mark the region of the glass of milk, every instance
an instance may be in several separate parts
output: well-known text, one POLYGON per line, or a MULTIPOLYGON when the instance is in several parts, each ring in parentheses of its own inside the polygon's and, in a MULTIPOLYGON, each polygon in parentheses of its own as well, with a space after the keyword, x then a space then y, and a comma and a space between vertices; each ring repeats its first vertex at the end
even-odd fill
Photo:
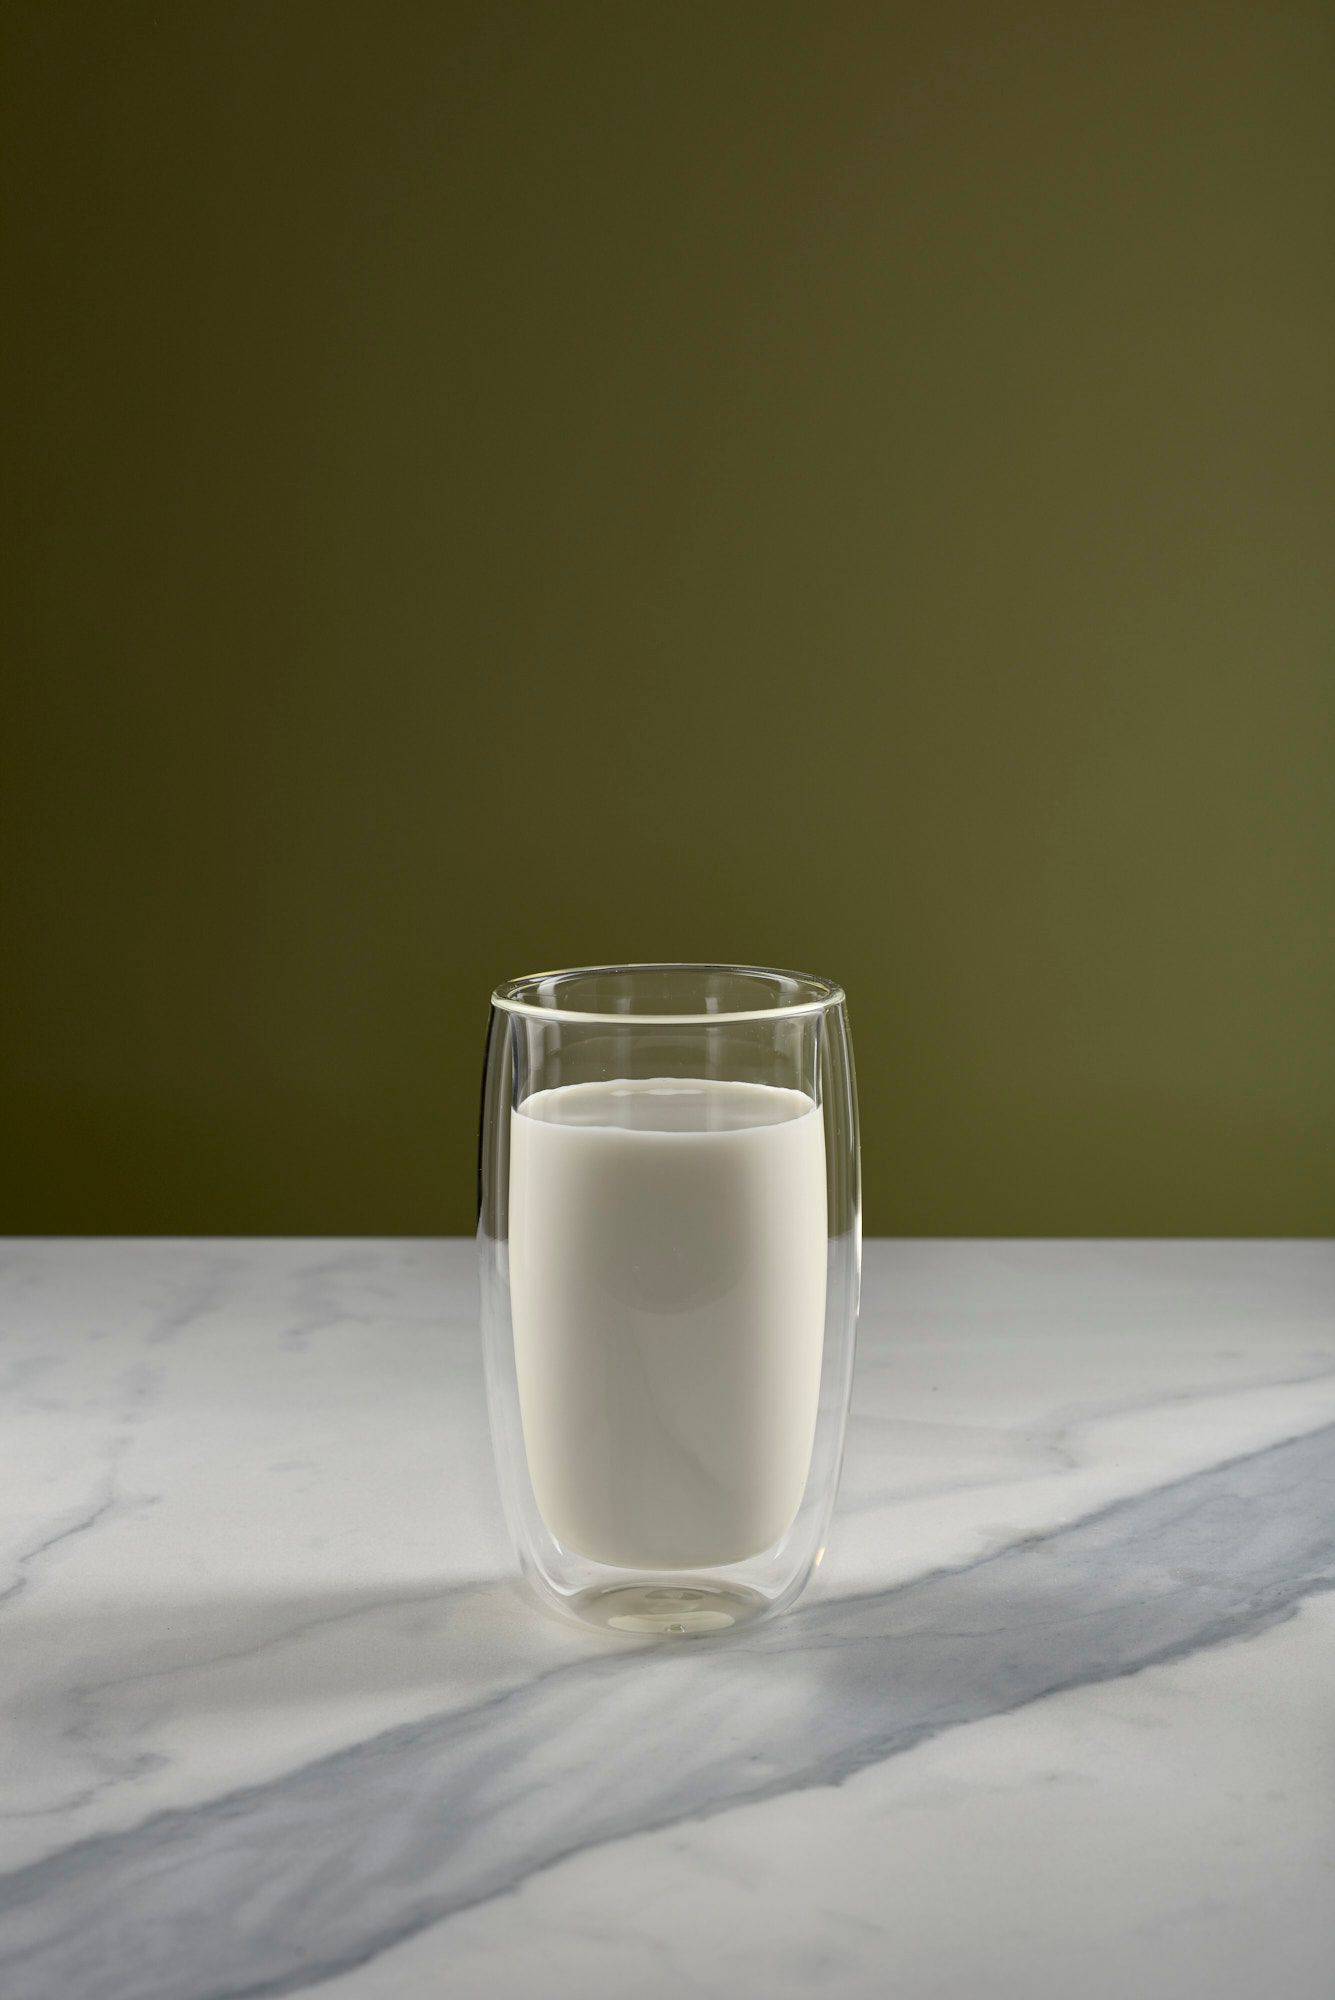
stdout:
POLYGON ((855 1083, 844 996, 837 984, 798 973, 743 966, 666 963, 573 969, 512 979, 493 994, 482 1107, 479 1233, 489 1405, 502 1497, 524 1575, 544 1604, 610 1632, 685 1636, 723 1632, 790 1605, 821 1558, 839 1476, 853 1360, 860 1266, 859 1150, 855 1083))

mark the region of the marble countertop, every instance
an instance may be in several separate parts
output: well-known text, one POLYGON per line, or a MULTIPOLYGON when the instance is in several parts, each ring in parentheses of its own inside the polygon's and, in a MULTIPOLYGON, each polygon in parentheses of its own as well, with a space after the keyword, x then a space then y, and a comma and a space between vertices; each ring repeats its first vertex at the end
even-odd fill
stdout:
POLYGON ((789 1617, 731 1638, 645 1647, 549 1621, 512 1587, 484 1425, 472 1244, 407 1242, 9 1242, 0 1255, 0 1683, 5 1743, 0 1819, 0 1990, 7 2000, 204 2000, 317 1991, 328 2000, 602 2000, 602 1996, 898 1996, 898 2000, 1327 1999, 1335 1955, 1335 1248, 1309 1243, 870 1243, 848 1464, 828 1556, 811 1592, 789 1617))

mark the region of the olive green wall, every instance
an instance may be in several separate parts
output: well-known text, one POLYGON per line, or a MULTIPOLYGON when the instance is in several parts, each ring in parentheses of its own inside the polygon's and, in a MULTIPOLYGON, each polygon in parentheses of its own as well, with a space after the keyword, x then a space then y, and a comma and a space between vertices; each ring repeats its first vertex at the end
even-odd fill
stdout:
POLYGON ((471 1229, 477 1089, 488 988, 502 974, 605 957, 742 957, 833 973, 848 985, 863 1093, 868 1227, 884 1233, 1310 1233, 1334 1221, 1330 743, 1333 600, 1335 70, 1329 5, 571 4, 9 4, 4 8, 9 443, 7 630, 4 1226, 20 1231, 415 1232, 471 1229))

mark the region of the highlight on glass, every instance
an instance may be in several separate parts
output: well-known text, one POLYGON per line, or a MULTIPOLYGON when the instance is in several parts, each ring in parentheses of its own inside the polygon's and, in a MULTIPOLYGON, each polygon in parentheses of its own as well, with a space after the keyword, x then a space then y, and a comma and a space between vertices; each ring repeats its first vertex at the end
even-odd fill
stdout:
POLYGON ((852 1371, 860 1273, 860 1184, 856 1090, 844 994, 835 983, 799 973, 745 966, 664 963, 571 969, 516 978, 494 992, 485 1065, 480 1152, 479 1236, 488 1399, 501 1494, 523 1575, 544 1605, 607 1631, 680 1637, 727 1632, 790 1605, 821 1558, 840 1473, 852 1371))

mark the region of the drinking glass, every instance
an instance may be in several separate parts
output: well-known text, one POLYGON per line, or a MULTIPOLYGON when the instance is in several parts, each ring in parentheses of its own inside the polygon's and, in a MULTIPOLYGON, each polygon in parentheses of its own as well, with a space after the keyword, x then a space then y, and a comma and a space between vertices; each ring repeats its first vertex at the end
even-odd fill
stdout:
POLYGON ((678 1637, 726 1631, 789 1606, 821 1559, 839 1477, 852 1372, 860 1276, 860 1177, 855 1081, 844 994, 835 983, 798 973, 747 966, 655 962, 539 973, 505 982, 493 993, 481 1118, 479 1242, 489 1414, 502 1499, 523 1575, 544 1605, 608 1631, 678 1637))

